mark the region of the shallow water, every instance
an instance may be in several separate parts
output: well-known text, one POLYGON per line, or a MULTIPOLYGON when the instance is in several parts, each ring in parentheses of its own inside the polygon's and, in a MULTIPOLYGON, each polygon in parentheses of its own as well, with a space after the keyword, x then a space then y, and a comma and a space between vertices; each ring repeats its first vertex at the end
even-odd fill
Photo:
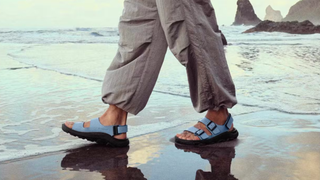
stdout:
MULTIPOLYGON (((101 83, 106 69, 112 60, 116 50, 118 38, 116 28, 87 28, 60 30, 50 29, 43 30, 39 29, 17 30, 0 29, 0 80, 0 161, 72 148, 84 143, 84 141, 72 139, 60 131, 60 125, 65 121, 83 121, 99 116, 107 107, 101 103, 100 96, 101 83)), ((239 104, 231 112, 242 121, 236 122, 245 126, 281 129, 285 132, 320 132, 320 35, 294 35, 282 33, 265 33, 241 34, 247 27, 225 27, 221 29, 225 33, 230 45, 225 47, 226 54, 229 66, 236 85, 239 104), (247 118, 240 118, 243 114, 247 118)), ((158 131, 194 121, 195 117, 202 117, 194 114, 189 98, 189 92, 185 69, 179 63, 172 54, 168 53, 152 96, 146 109, 137 116, 129 116, 129 122, 132 127, 128 136, 133 137, 158 131)))
MULTIPOLYGON (((189 123, 152 133, 147 134, 130 139, 131 143, 130 148, 110 148, 103 146, 91 145, 59 152, 51 153, 31 158, 25 158, 18 161, 11 161, 0 163, 0 173, 4 179, 99 179, 119 179, 123 180, 136 179, 149 179, 153 180, 172 179, 194 180, 215 179, 237 179, 260 180, 283 179, 289 180, 296 179, 302 180, 319 179, 320 173, 319 132, 313 132, 305 126, 290 126, 296 123, 293 121, 275 124, 271 123, 266 126, 249 126, 244 122, 249 119, 253 122, 260 122, 253 117, 262 116, 257 112, 237 116, 237 128, 240 133, 239 139, 228 142, 198 147, 181 145, 172 143, 172 134, 193 124, 189 123), (306 132, 300 132, 302 127, 306 132)), ((288 115, 275 118, 282 121, 289 117, 288 115)), ((302 123, 312 124, 310 119, 302 123)))

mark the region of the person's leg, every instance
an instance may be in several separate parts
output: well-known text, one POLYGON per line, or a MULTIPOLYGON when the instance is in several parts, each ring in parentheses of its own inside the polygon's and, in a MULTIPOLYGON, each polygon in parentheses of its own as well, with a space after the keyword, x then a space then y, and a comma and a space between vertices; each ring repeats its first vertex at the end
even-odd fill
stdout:
POLYGON ((102 90, 102 99, 104 103, 114 105, 130 113, 135 115, 143 109, 147 103, 157 79, 160 69, 162 65, 167 48, 167 44, 165 38, 160 22, 156 5, 155 0, 146 1, 144 0, 126 0, 124 3, 125 7, 124 12, 120 20, 119 29, 120 36, 119 47, 117 54, 107 71, 104 80, 102 90))
MULTIPOLYGON (((210 0, 157 0, 157 4, 159 11, 160 20, 165 33, 168 44, 173 53, 181 63, 185 66, 187 71, 191 98, 195 109, 199 112, 207 111, 206 117, 217 124, 222 125, 226 122, 228 115, 227 108, 233 107, 237 102, 235 95, 235 88, 229 70, 225 56, 223 45, 221 39, 220 33, 215 32, 217 25, 214 11, 211 4, 210 0)), ((200 138, 189 132, 185 132, 176 136, 182 139, 193 140, 197 140, 200 138)), ((197 123, 195 127, 202 129, 209 135, 210 134, 202 123, 197 123)))
MULTIPOLYGON (((103 102, 110 105, 107 111, 99 118, 102 125, 125 125, 126 123, 127 113, 136 114, 144 108, 150 96, 157 79, 160 69, 162 65, 167 48, 167 43, 160 22, 156 5, 155 0, 145 1, 147 0, 125 0, 123 14, 120 19, 119 28, 119 32, 120 38, 118 51, 111 65, 107 70, 102 87, 102 98, 103 102)), ((113 137, 121 139, 126 138, 126 134, 122 134, 113 137)), ((74 123, 70 122, 66 122, 65 125, 72 129, 74 123)), ((85 122, 84 127, 90 127, 90 122, 85 122)))

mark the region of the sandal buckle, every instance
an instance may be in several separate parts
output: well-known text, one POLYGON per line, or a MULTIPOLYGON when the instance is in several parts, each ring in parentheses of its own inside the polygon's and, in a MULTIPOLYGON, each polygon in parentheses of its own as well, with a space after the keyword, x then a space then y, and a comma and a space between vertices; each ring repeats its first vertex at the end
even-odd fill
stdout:
POLYGON ((114 125, 113 127, 113 131, 114 135, 120 135, 120 132, 119 134, 118 129, 119 125, 114 125))
POLYGON ((205 133, 203 130, 200 129, 194 133, 198 136, 200 136, 205 133), (199 133, 199 131, 200 131, 200 132, 199 133))
POLYGON ((212 128, 210 128, 210 126, 213 122, 211 120, 211 122, 207 124, 207 128, 211 131, 215 131, 213 130, 218 126, 214 123, 215 126, 212 128))

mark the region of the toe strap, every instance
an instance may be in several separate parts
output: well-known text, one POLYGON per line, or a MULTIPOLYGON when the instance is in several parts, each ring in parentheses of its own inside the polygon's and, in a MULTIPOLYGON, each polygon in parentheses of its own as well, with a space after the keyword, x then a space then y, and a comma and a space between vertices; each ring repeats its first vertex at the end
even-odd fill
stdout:
POLYGON ((189 132, 190 132, 199 137, 201 140, 206 139, 209 137, 204 131, 195 127, 191 127, 185 130, 189 132))
POLYGON ((72 127, 73 130, 84 132, 85 130, 84 126, 84 122, 75 122, 72 127))
POLYGON ((201 119, 199 122, 203 123, 211 134, 210 136, 206 134, 204 130, 196 128, 197 127, 191 127, 185 130, 192 133, 200 138, 200 140, 209 139, 211 138, 227 131, 232 127, 233 121, 231 114, 230 113, 224 125, 218 125, 206 118, 201 119))
POLYGON ((203 123, 211 134, 217 135, 220 134, 221 131, 220 128, 216 128, 219 126, 210 120, 206 118, 204 118, 199 121, 199 122, 203 123))

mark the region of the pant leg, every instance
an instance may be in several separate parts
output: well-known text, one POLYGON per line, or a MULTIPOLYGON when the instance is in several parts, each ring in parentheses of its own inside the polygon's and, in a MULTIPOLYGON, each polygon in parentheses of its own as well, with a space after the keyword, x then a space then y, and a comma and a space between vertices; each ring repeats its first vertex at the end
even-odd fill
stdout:
POLYGON ((118 51, 111 65, 107 70, 104 80, 102 90, 102 99, 104 103, 116 105, 118 107, 132 114, 136 114, 144 108, 150 96, 157 79, 167 49, 167 45, 163 30, 162 30, 155 1, 156 0, 124 0, 124 12, 120 19, 119 28, 120 39, 118 51))
POLYGON ((187 71, 191 97, 194 108, 199 112, 202 112, 208 109, 212 109, 217 110, 221 107, 230 108, 236 104, 237 102, 235 95, 235 87, 230 74, 225 55, 220 33, 215 32, 217 25, 214 10, 211 4, 210 0, 156 0, 157 5, 162 26, 164 30, 168 45, 173 53, 181 63, 185 66, 187 71))

